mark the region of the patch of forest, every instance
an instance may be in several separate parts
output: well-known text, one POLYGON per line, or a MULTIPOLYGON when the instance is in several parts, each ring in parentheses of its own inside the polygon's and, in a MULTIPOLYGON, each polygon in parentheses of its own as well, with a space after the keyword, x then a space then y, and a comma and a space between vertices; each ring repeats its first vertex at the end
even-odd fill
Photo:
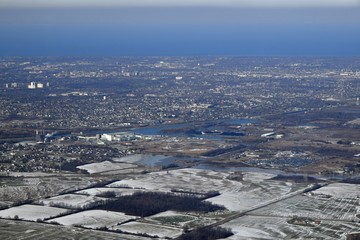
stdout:
POLYGON ((122 196, 114 200, 110 199, 105 201, 101 206, 95 208, 105 210, 122 212, 126 214, 144 217, 152 215, 169 210, 178 211, 188 211, 203 212, 203 213, 216 211, 225 210, 225 207, 219 205, 215 205, 209 202, 201 201, 204 199, 190 194, 175 194, 171 193, 149 192, 139 192, 129 196, 122 196))
POLYGON ((230 229, 219 227, 213 227, 211 228, 208 227, 204 228, 200 228, 193 231, 182 234, 178 239, 181 240, 209 240, 224 239, 233 235, 233 234, 230 229))

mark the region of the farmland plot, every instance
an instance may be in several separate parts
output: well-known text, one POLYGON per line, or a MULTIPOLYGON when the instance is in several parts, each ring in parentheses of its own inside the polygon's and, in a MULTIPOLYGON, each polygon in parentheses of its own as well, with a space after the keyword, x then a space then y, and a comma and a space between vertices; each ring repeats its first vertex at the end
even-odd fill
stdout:
POLYGON ((222 217, 216 216, 207 217, 203 215, 199 216, 192 215, 174 211, 166 211, 151 216, 146 218, 145 219, 150 222, 157 224, 172 226, 184 228, 182 227, 186 226, 190 228, 194 228, 209 225, 223 219, 222 217))
POLYGON ((122 240, 152 240, 149 238, 139 236, 135 236, 127 234, 123 234, 104 231, 97 231, 78 228, 67 227, 60 225, 54 225, 39 223, 23 221, 12 221, 8 220, 0 219, 0 240, 29 239, 43 240, 58 239, 62 239, 66 240, 71 239, 87 240, 91 239, 122 240))
POLYGON ((49 196, 53 196, 65 191, 70 191, 84 188, 93 184, 97 183, 99 179, 89 177, 85 178, 79 177, 75 177, 64 174, 63 176, 55 177, 45 177, 13 178, 3 178, 1 182, 0 195, 0 205, 10 205, 14 203, 30 199, 40 199, 49 196))
POLYGON ((45 206, 31 205, 21 205, 4 210, 0 211, 0 217, 3 218, 8 218, 12 219, 16 218, 24 220, 32 221, 43 220, 48 218, 55 217, 61 214, 63 214, 69 211, 68 209, 58 208, 45 206))
POLYGON ((114 192, 116 196, 116 197, 121 196, 127 195, 131 195, 137 192, 144 191, 140 189, 118 188, 109 188, 103 187, 105 188, 93 188, 82 190, 75 193, 82 194, 96 196, 96 195, 100 195, 107 192, 114 192))
POLYGON ((156 155, 138 154, 133 154, 135 155, 130 155, 119 158, 113 158, 112 160, 115 162, 121 162, 135 164, 144 165, 148 165, 150 166, 155 165, 170 157, 160 155, 156 155))
POLYGON ((95 196, 91 196, 76 194, 64 194, 66 195, 61 195, 53 197, 52 198, 39 200, 39 203, 49 206, 59 206, 72 209, 83 209, 91 205, 95 205, 100 202, 106 199, 104 198, 97 197, 95 196))
POLYGON ((124 185, 135 188, 143 188, 147 190, 168 192, 172 189, 178 189, 188 191, 196 192, 219 191, 222 195, 212 198, 206 200, 212 203, 223 205, 228 209, 234 211, 247 209, 257 204, 286 194, 294 191, 302 187, 301 184, 294 185, 287 182, 268 180, 276 175, 264 173, 256 173, 250 172, 244 173, 243 181, 228 180, 230 173, 212 171, 195 169, 181 169, 170 171, 156 172, 145 175, 140 175, 133 178, 126 179, 109 184, 108 187, 115 187, 124 185))
POLYGON ((339 188, 338 184, 331 184, 327 186, 314 191, 313 190, 314 196, 302 195, 304 196, 296 196, 257 210, 251 213, 255 215, 267 215, 274 216, 291 217, 295 215, 308 218, 329 220, 333 219, 337 220, 354 221, 358 221, 357 215, 360 208, 360 200, 356 195, 360 193, 355 189, 359 186, 350 184, 341 184, 342 188, 339 188))
POLYGON ((97 173, 112 171, 128 169, 136 168, 138 166, 137 165, 125 163, 115 163, 108 161, 103 161, 103 162, 87 164, 85 165, 77 166, 78 169, 85 170, 90 174, 97 173))
POLYGON ((166 238, 164 237, 171 238, 175 238, 181 235, 182 234, 182 230, 178 228, 159 225, 145 223, 137 222, 131 222, 116 226, 111 229, 113 230, 119 230, 123 232, 135 234, 145 234, 149 236, 155 237, 166 238))
POLYGON ((314 227, 295 225, 287 223, 288 218, 280 217, 258 216, 244 216, 225 224, 221 227, 231 228, 234 235, 228 238, 229 240, 252 239, 334 239, 346 239, 346 234, 352 232, 358 231, 360 224, 356 223, 348 222, 331 221, 327 220, 323 221, 318 225, 314 227))
POLYGON ((146 218, 147 220, 152 221, 156 223, 161 224, 173 226, 182 227, 186 224, 194 221, 198 219, 198 217, 193 216, 174 211, 166 211, 161 213, 153 215, 153 216, 146 218))
POLYGON ((313 192, 314 195, 328 195, 337 198, 356 198, 360 197, 360 185, 356 184, 337 183, 333 183, 323 187, 314 191, 313 192))
POLYGON ((109 228, 121 223, 137 218, 137 217, 126 215, 122 213, 100 210, 91 210, 87 211, 80 212, 62 217, 52 219, 47 222, 56 222, 62 225, 69 226, 77 225, 78 226, 82 226, 88 228, 96 229, 100 228, 105 227, 109 228))

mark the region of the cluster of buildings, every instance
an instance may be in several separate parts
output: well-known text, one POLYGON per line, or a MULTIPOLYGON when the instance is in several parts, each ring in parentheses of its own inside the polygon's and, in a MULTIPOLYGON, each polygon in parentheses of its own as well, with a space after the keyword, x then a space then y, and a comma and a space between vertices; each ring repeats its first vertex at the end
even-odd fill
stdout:
MULTIPOLYGON (((341 104, 337 101, 329 101, 325 99, 352 99, 355 103, 360 104, 357 98, 360 87, 357 75, 340 76, 336 61, 315 68, 320 60, 297 59, 295 63, 289 63, 289 59, 281 59, 274 62, 270 59, 222 58, 185 59, 181 58, 162 58, 141 58, 111 59, 94 60, 84 59, 55 60, 51 64, 38 62, 24 69, 20 62, 11 69, 4 68, 0 73, 0 81, 3 79, 9 82, 18 81, 18 84, 8 84, 8 88, 13 87, 32 89, 43 89, 50 86, 46 79, 55 79, 51 83, 51 98, 40 96, 34 100, 25 97, 21 92, 0 96, 0 114, 4 116, 15 116, 30 119, 42 119, 43 121, 28 121, 26 127, 30 126, 35 129, 40 127, 72 129, 107 128, 122 127, 125 122, 134 127, 167 123, 191 122, 224 119, 237 119, 268 114, 290 113, 302 109, 316 109, 341 104), (29 70, 43 71, 37 74, 29 74, 29 70), (336 72, 334 76, 327 76, 330 71, 336 72), (299 64, 304 62, 308 65, 299 64)), ((17 121, 12 123, 13 127, 19 127, 25 123, 17 121)), ((275 134, 265 135, 264 138, 281 137, 275 134)), ((27 93, 36 95, 38 91, 27 91, 27 93)), ((354 67, 351 72, 359 72, 354 67)))
MULTIPOLYGON (((42 89, 44 88, 44 84, 40 82, 30 82, 30 84, 28 84, 28 89, 42 89)), ((47 82, 46 85, 46 87, 49 87, 50 86, 49 82, 47 82)))
POLYGON ((45 84, 41 82, 31 82, 27 84, 15 82, 11 82, 13 83, 5 83, 4 85, 5 89, 20 89, 24 88, 31 89, 42 89, 50 86, 50 83, 48 82, 45 84))

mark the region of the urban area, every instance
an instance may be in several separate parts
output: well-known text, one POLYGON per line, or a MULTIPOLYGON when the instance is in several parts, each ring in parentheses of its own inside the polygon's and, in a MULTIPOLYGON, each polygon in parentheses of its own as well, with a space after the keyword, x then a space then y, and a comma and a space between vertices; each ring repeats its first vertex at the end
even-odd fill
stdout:
POLYGON ((0 239, 51 239, 60 235, 67 239, 337 239, 351 240, 360 238, 360 58, 274 57, 127 57, 105 58, 35 57, 1 57, 0 65, 0 239))

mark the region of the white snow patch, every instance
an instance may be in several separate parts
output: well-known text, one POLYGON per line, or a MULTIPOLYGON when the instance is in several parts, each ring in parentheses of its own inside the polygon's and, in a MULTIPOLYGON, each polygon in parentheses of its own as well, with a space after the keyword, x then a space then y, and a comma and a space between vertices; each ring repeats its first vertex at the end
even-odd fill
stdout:
POLYGON ((164 237, 173 238, 180 236, 182 234, 182 230, 178 228, 159 225, 136 222, 129 222, 131 223, 126 223, 119 226, 116 226, 111 229, 116 230, 120 230, 128 233, 139 234, 146 234, 150 236, 157 236, 161 238, 166 238, 164 237))
POLYGON ((242 226, 235 228, 231 228, 235 236, 227 238, 230 239, 246 239, 253 238, 270 239, 274 239, 276 238, 272 238, 267 232, 261 231, 263 230, 247 227, 242 226))
POLYGON ((16 216, 20 219, 32 221, 34 221, 39 220, 37 219, 43 220, 47 218, 55 217, 61 214, 68 212, 70 210, 60 208, 44 206, 32 205, 21 205, 4 210, 0 211, 0 217, 5 218, 12 218, 12 220, 16 216))
POLYGON ((260 203, 258 199, 254 199, 250 197, 243 194, 235 194, 232 192, 227 192, 215 197, 205 200, 214 204, 221 205, 225 206, 228 210, 233 211, 240 211, 248 209, 255 205, 256 203, 260 203))
POLYGON ((349 198, 360 197, 360 185, 355 184, 337 183, 333 183, 321 188, 314 191, 312 192, 316 195, 321 194, 330 195, 336 198, 349 198))
POLYGON ((114 192, 117 197, 119 196, 132 195, 136 192, 140 192, 144 190, 138 189, 120 188, 109 188, 103 187, 105 188, 93 188, 82 190, 75 193, 82 194, 90 195, 94 196, 102 193, 109 192, 114 192))
POLYGON ((85 211, 49 220, 48 222, 56 222, 62 225, 69 226, 77 225, 89 228, 95 229, 103 227, 107 227, 109 228, 121 223, 134 219, 138 218, 134 216, 125 215, 124 213, 116 212, 101 210, 88 210, 90 211, 85 211))
POLYGON ((45 205, 52 206, 58 206, 75 209, 83 208, 89 205, 90 204, 105 200, 105 198, 95 197, 97 196, 91 196, 76 194, 64 194, 66 195, 61 195, 53 197, 52 198, 39 200, 40 203, 45 205))
POLYGON ((90 174, 103 172, 110 171, 120 170, 132 168, 136 168, 137 166, 133 164, 123 163, 113 163, 109 161, 103 161, 103 162, 87 164, 85 165, 77 166, 78 169, 85 170, 90 174))

